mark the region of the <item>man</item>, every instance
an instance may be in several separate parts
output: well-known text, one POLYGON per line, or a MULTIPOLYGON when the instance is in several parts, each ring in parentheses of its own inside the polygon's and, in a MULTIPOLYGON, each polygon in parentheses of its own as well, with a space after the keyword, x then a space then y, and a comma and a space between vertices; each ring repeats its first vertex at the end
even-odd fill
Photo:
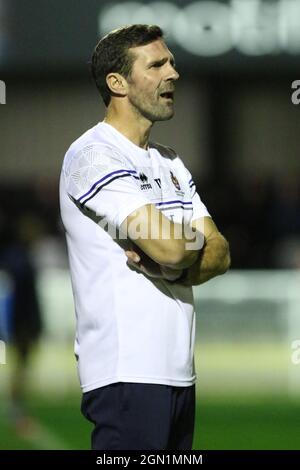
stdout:
POLYGON ((99 41, 92 56, 92 73, 107 109, 106 117, 72 144, 65 157, 60 184, 61 214, 66 231, 77 320, 75 348, 83 394, 82 413, 95 425, 92 435, 92 448, 97 450, 134 449, 192 449, 195 408, 195 383, 194 352, 195 318, 192 287, 226 271, 229 266, 229 252, 227 242, 217 229, 196 191, 191 175, 175 152, 169 148, 148 141, 153 122, 171 119, 173 115, 175 83, 179 77, 172 56, 163 39, 163 34, 159 26, 133 25, 113 31, 99 41))

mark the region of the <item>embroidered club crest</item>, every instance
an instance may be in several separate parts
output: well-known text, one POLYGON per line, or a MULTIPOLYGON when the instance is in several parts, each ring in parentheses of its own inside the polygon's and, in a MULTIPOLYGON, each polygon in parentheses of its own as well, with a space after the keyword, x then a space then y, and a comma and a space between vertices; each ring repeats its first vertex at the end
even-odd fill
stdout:
POLYGON ((180 190, 181 189, 178 180, 174 174, 170 171, 170 174, 172 182, 176 188, 176 189, 180 190))

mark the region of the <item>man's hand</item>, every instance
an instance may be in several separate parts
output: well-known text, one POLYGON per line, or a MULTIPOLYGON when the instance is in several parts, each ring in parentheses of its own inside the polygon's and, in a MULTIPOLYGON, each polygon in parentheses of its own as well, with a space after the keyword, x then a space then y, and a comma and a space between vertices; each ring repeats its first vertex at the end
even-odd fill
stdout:
POLYGON ((203 231, 205 238, 205 243, 203 248, 199 255, 198 260, 193 265, 188 268, 187 273, 182 283, 184 286, 193 286, 202 284, 215 277, 223 274, 230 268, 230 251, 228 242, 218 230, 212 219, 208 217, 205 217, 194 221, 195 227, 203 231))
POLYGON ((155 262, 149 257, 145 254, 141 256, 137 251, 131 250, 126 250, 125 253, 128 259, 127 264, 130 269, 143 273, 150 277, 161 278, 162 274, 160 269, 160 265, 155 262))
POLYGON ((152 278, 159 278, 174 282, 177 279, 182 275, 182 269, 175 269, 160 265, 154 261, 148 256, 144 253, 136 245, 129 250, 126 250, 125 253, 128 259, 127 264, 129 268, 142 273, 152 278))

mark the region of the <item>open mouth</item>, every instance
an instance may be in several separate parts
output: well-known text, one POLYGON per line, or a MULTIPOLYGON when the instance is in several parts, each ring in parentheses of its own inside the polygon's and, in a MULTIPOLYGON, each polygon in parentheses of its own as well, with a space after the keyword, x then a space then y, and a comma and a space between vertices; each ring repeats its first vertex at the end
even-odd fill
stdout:
POLYGON ((174 93, 172 92, 164 92, 160 94, 161 97, 165 99, 168 99, 173 100, 174 98, 174 93))

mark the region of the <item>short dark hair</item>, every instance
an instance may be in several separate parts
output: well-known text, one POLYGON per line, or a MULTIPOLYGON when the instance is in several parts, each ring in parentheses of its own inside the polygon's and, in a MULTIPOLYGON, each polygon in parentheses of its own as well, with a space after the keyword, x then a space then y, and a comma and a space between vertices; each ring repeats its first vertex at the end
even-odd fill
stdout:
POLYGON ((134 55, 129 53, 128 49, 134 47, 146 45, 158 39, 163 37, 163 32, 161 28, 156 25, 134 24, 120 28, 109 33, 100 40, 93 51, 91 62, 91 71, 97 87, 106 106, 109 105, 112 93, 106 83, 106 75, 112 72, 120 73, 125 78, 129 78, 134 60, 134 55))

